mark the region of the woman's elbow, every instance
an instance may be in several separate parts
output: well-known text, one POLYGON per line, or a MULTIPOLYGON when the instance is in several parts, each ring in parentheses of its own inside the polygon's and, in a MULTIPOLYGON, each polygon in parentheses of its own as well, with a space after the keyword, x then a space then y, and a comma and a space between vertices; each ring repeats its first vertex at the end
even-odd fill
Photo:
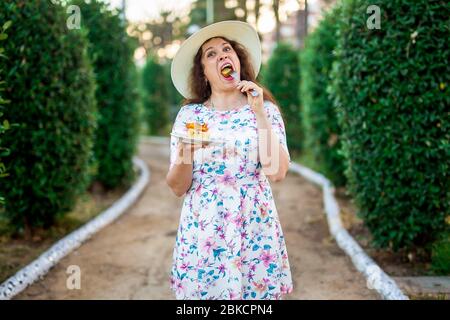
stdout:
POLYGON ((186 192, 179 189, 172 189, 173 193, 178 197, 182 197, 186 192))
POLYGON ((272 175, 270 175, 268 176, 270 181, 273 182, 278 182, 284 180, 286 176, 290 166, 290 162, 288 156, 281 161, 281 162, 278 167, 278 171, 272 175))
POLYGON ((273 175, 270 175, 268 176, 270 181, 273 182, 279 182, 285 179, 287 172, 287 170, 280 170, 279 172, 273 175))
POLYGON ((185 190, 179 187, 170 186, 171 189, 174 194, 178 197, 182 197, 186 192, 185 190))
POLYGON ((170 176, 169 173, 166 177, 166 183, 170 188, 174 194, 178 197, 182 197, 186 192, 186 190, 185 190, 179 186, 176 185, 170 176))

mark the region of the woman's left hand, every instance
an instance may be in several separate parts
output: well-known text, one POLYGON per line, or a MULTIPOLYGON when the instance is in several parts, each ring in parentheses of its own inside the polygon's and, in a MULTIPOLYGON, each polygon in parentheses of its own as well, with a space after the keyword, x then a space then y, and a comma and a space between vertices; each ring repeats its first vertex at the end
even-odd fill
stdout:
POLYGON ((237 87, 241 92, 245 92, 247 95, 248 103, 251 107, 254 112, 256 113, 260 113, 264 112, 263 103, 263 89, 254 83, 250 81, 243 80, 238 83, 237 87), (258 96, 254 97, 251 93, 252 89, 258 93, 258 96))

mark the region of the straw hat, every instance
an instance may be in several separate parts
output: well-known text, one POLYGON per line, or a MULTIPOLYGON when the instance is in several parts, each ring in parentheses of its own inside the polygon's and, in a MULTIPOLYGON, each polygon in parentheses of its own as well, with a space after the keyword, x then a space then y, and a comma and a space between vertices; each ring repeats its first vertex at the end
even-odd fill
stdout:
POLYGON ((171 65, 171 76, 173 84, 180 94, 187 98, 192 98, 188 83, 195 55, 203 43, 210 38, 223 36, 228 39, 236 41, 246 48, 250 55, 250 60, 257 76, 259 72, 261 64, 261 44, 256 30, 248 23, 240 21, 222 21, 207 26, 199 30, 184 41, 174 58, 171 65))

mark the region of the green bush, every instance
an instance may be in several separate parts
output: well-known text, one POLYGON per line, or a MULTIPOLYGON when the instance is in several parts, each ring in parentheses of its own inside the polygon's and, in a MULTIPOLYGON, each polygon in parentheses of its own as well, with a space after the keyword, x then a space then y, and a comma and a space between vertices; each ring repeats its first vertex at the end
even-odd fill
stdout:
POLYGON ((166 128, 168 124, 169 120, 170 96, 169 98, 168 85, 169 85, 165 68, 160 64, 158 62, 156 57, 150 56, 147 60, 142 72, 143 102, 146 122, 148 126, 148 133, 151 135, 165 135, 166 128))
POLYGON ((261 63, 260 70, 256 79, 256 81, 262 84, 266 83, 265 82, 264 79, 264 75, 266 68, 267 70, 267 65, 263 63, 261 63))
POLYGON ((449 23, 449 7, 446 1, 427 0, 407 1, 378 0, 377 4, 381 9, 381 29, 368 29, 366 22, 369 16, 366 11, 371 2, 367 0, 351 0, 342 2, 342 12, 338 29, 336 60, 332 72, 333 82, 332 93, 342 133, 343 150, 347 161, 348 186, 354 197, 362 216, 373 235, 375 244, 384 247, 389 246, 395 249, 417 245, 427 247, 445 227, 444 218, 450 212, 449 145, 449 124, 448 117, 450 73, 448 69, 450 54, 448 47, 449 23))
POLYGON ((298 91, 300 80, 299 59, 297 51, 290 44, 281 43, 278 44, 268 62, 266 67, 263 72, 262 78, 266 87, 272 92, 280 106, 283 116, 286 120, 286 127, 287 141, 290 149, 297 151, 301 151, 303 136, 301 126, 300 104, 298 91))
POLYGON ((444 235, 433 244, 432 249, 432 253, 431 257, 432 263, 432 268, 434 272, 439 274, 446 275, 450 275, 450 232, 447 231, 444 235))
POLYGON ((71 4, 79 6, 82 14, 81 27, 87 30, 90 46, 89 53, 93 62, 98 87, 96 93, 99 112, 98 126, 94 149, 98 170, 96 179, 105 187, 110 189, 130 184, 134 177, 132 158, 136 150, 137 139, 139 132, 139 120, 137 74, 133 60, 134 44, 126 32, 126 26, 118 12, 109 10, 106 3, 96 0, 89 1, 81 0, 74 0, 71 4))
POLYGON ((9 30, 4 53, 8 59, 0 59, 0 69, 5 71, 5 89, 2 95, 11 103, 4 109, 5 117, 12 123, 17 123, 19 127, 7 132, 1 142, 9 147, 11 154, 5 158, 5 165, 10 177, 0 182, 0 193, 6 195, 5 213, 15 228, 38 226, 49 226, 57 216, 61 216, 73 208, 78 195, 85 191, 88 183, 88 167, 95 128, 95 103, 93 74, 86 50, 87 46, 86 36, 81 30, 67 30, 65 9, 55 1, 38 0, 34 1, 17 1, 0 1, 0 25, 11 19, 12 25, 9 30))
MULTIPOLYGON (((3 111, 8 101, 3 99, 1 93, 3 90, 5 82, 3 81, 4 77, 4 72, 6 71, 0 69, 0 178, 5 178, 8 174, 5 166, 1 159, 9 155, 9 149, 2 145, 1 137, 6 131, 10 129, 10 125, 8 120, 4 118, 2 122, 3 111)), ((7 21, 1 26, 0 33, 0 41, 6 40, 7 36, 6 30, 10 27, 12 21, 7 21)), ((7 57, 3 54, 4 48, 0 46, 0 59, 6 59, 7 57)), ((4 205, 5 198, 0 193, 0 205, 4 205)))
POLYGON ((336 10, 332 10, 331 12, 327 13, 314 31, 306 38, 306 45, 300 56, 301 72, 301 80, 300 91, 302 103, 302 115, 305 140, 305 148, 311 152, 313 159, 320 171, 324 173, 335 185, 340 186, 345 185, 345 180, 344 169, 345 171, 344 159, 341 153, 340 131, 335 110, 326 89, 331 82, 330 75, 332 65, 334 58, 333 54, 336 44, 336 32, 337 14, 336 10))
POLYGON ((168 61, 167 61, 163 64, 163 68, 164 68, 168 86, 167 85, 168 91, 169 99, 171 106, 170 110, 171 110, 169 118, 169 126, 171 127, 174 120, 178 112, 184 98, 183 97, 176 89, 171 79, 171 60, 168 61))

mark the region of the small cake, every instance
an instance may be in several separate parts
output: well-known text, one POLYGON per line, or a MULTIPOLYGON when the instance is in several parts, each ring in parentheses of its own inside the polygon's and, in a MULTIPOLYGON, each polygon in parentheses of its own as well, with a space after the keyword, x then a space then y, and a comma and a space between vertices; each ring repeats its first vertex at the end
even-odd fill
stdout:
POLYGON ((233 69, 231 67, 227 66, 224 68, 223 68, 221 72, 224 77, 229 77, 233 71, 233 69))
POLYGON ((209 136, 208 127, 206 123, 191 122, 187 122, 186 125, 188 136, 190 138, 205 140, 209 140, 209 136))

